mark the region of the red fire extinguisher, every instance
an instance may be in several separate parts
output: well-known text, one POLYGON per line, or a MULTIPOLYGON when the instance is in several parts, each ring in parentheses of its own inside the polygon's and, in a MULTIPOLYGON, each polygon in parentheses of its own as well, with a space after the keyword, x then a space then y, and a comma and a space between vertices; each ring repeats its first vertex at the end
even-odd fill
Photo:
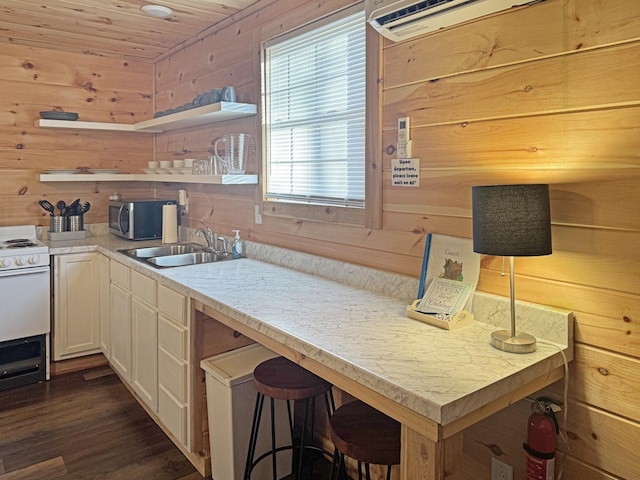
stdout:
POLYGON ((551 407, 552 402, 544 398, 540 398, 533 402, 531 407, 533 412, 528 419, 527 441, 523 446, 527 454, 527 473, 526 480, 554 480, 555 466, 555 458, 556 438, 559 431, 559 426, 556 418, 554 412, 551 407))

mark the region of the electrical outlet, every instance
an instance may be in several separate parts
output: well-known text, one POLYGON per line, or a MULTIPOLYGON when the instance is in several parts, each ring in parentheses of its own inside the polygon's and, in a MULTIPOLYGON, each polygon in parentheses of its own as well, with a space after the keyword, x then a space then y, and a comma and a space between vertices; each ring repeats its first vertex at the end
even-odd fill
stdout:
POLYGON ((255 207, 254 214, 255 212, 254 218, 254 223, 257 224, 262 224, 262 216, 260 212, 260 207, 257 205, 255 205, 255 207))
POLYGON ((513 480, 513 467, 492 456, 491 480, 513 480))

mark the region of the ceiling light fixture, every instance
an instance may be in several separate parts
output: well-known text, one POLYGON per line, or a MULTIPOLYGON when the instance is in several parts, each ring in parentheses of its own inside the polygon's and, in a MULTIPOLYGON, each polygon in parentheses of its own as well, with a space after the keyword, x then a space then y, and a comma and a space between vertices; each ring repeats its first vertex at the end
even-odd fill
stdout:
POLYGON ((156 18, 165 18, 171 15, 173 12, 170 8, 160 5, 150 4, 148 5, 144 5, 140 8, 142 12, 149 16, 156 18))

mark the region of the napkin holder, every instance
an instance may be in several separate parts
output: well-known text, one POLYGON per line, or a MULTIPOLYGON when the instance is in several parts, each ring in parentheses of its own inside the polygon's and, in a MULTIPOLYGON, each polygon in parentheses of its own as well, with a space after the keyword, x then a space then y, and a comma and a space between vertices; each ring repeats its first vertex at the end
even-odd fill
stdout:
POLYGON ((446 330, 452 330, 469 325, 474 322, 474 315, 466 310, 463 310, 451 316, 447 319, 442 319, 435 316, 427 314, 417 311, 417 306, 421 299, 418 299, 406 308, 407 315, 411 318, 446 330))

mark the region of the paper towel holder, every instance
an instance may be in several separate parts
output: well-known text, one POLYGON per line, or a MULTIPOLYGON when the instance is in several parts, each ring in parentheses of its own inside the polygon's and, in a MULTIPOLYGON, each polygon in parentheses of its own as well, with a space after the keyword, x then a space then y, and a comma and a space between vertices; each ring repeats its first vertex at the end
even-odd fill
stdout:
POLYGON ((179 217, 183 216, 188 213, 188 194, 187 190, 183 189, 179 189, 181 190, 178 190, 178 203, 177 201, 179 213, 178 214, 179 217))

